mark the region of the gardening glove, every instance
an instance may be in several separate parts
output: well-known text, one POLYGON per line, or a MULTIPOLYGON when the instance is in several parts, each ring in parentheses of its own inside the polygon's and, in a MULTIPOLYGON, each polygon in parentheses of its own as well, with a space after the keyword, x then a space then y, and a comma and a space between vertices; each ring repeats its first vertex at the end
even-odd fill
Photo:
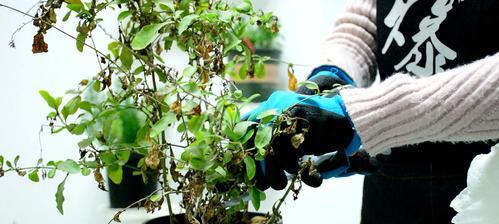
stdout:
MULTIPOLYGON (((331 90, 339 86, 343 86, 347 85, 356 86, 352 78, 351 78, 341 69, 335 66, 326 65, 322 65, 314 69, 308 77, 307 80, 316 83, 319 88, 320 92, 327 90, 331 90)), ((314 90, 307 88, 304 84, 295 91, 298 93, 306 95, 312 95, 317 94, 314 90)))
MULTIPOLYGON (((375 158, 371 158, 367 152, 363 151, 359 151, 351 156, 347 156, 344 151, 340 151, 323 155, 319 157, 311 157, 313 164, 312 169, 306 169, 301 171, 301 180, 306 184, 313 187, 317 187, 320 186, 323 180, 334 177, 346 177, 356 174, 369 175, 377 170, 376 162, 375 158)), ((339 86, 350 85, 355 86, 355 84, 351 78, 342 70, 336 66, 325 65, 315 68, 308 77, 307 80, 316 83, 321 92, 334 89, 339 86)), ((296 92, 301 94, 308 95, 316 94, 314 90, 308 88, 303 84, 296 92)))
POLYGON ((294 124, 289 124, 282 122, 279 128, 280 132, 275 136, 271 144, 271 151, 266 157, 264 161, 257 166, 257 177, 256 184, 261 190, 270 187, 277 190, 283 189, 287 184, 287 179, 284 170, 291 174, 296 174, 299 170, 299 159, 305 155, 321 155, 332 152, 339 151, 343 151, 349 156, 355 153, 360 147, 360 138, 354 129, 351 121, 347 113, 342 99, 340 95, 333 93, 325 96, 319 95, 308 96, 292 92, 281 91, 277 91, 270 96, 268 100, 264 102, 256 109, 247 115, 248 120, 256 121, 257 116, 263 112, 271 109, 275 110, 279 113, 285 113, 294 124))
POLYGON ((378 167, 376 157, 370 157, 366 151, 360 150, 351 156, 346 155, 345 151, 339 150, 339 151, 318 157, 311 158, 313 166, 309 169, 303 170, 301 174, 301 180, 306 184, 312 187, 319 187, 322 183, 323 179, 328 179, 334 177, 348 177, 357 174, 368 175, 377 171, 378 167))

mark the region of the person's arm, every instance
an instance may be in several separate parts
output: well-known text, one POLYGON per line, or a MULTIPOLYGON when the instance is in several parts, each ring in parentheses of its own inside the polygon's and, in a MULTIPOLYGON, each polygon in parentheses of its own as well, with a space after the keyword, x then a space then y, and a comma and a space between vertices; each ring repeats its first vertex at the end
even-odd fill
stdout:
POLYGON ((376 0, 351 0, 348 4, 346 10, 338 18, 335 23, 332 31, 328 36, 322 47, 320 55, 320 64, 337 66, 346 72, 354 81, 357 85, 362 87, 369 86, 375 78, 377 67, 375 55, 376 49, 376 0))
POLYGON ((393 147, 430 141, 437 142, 441 141, 462 142, 481 141, 499 139, 499 53, 492 56, 429 77, 417 79, 405 74, 396 74, 378 85, 369 88, 347 89, 341 91, 340 93, 344 100, 347 111, 362 141, 364 149, 373 155, 393 147))

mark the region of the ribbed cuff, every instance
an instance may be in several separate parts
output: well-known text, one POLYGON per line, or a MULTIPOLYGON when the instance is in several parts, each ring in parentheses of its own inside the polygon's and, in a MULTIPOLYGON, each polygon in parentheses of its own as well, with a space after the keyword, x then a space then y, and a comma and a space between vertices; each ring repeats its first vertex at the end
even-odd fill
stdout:
POLYGON ((390 137, 382 134, 377 131, 386 129, 386 123, 380 122, 390 117, 393 113, 400 112, 398 108, 386 106, 386 105, 396 101, 401 98, 400 90, 409 88, 406 87, 411 84, 412 78, 406 75, 399 75, 399 77, 395 77, 387 80, 380 85, 367 88, 354 88, 341 90, 340 94, 344 100, 347 111, 354 125, 354 127, 361 138, 363 149, 367 151, 371 156, 388 150, 391 146, 377 143, 380 142, 390 137))

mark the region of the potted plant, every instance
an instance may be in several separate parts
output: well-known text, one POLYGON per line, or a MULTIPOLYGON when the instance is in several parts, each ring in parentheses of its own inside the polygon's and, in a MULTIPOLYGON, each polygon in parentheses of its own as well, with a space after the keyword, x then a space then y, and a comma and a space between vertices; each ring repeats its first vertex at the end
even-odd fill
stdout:
MULTIPOLYGON (((234 71, 227 65, 239 63, 258 72, 260 64, 269 58, 256 56, 240 36, 234 33, 236 27, 244 23, 270 29, 276 33, 277 19, 272 14, 254 10, 249 0, 244 0, 236 5, 223 0, 216 1, 200 0, 51 0, 40 3, 36 14, 32 15, 33 23, 38 29, 33 40, 33 53, 47 52, 49 44, 45 42, 44 36, 49 31, 57 30, 74 39, 78 50, 94 51, 101 67, 92 79, 84 79, 64 96, 53 96, 47 91, 41 89, 40 94, 50 108, 47 118, 53 134, 65 131, 82 138, 75 147, 80 153, 80 159, 66 159, 55 161, 45 161, 41 157, 33 167, 18 167, 19 155, 11 160, 0 155, 0 178, 7 173, 16 173, 38 183, 42 179, 50 179, 57 175, 65 175, 64 180, 58 185, 55 196, 58 210, 63 214, 64 188, 68 175, 91 175, 99 188, 105 189, 104 169, 112 183, 121 184, 128 167, 133 174, 148 182, 159 180, 159 188, 116 213, 110 220, 120 222, 120 214, 133 206, 140 206, 151 212, 166 207, 169 223, 247 223, 251 218, 248 212, 248 195, 254 208, 258 210, 261 201, 265 199, 265 193, 254 186, 255 160, 263 160, 275 131, 273 127, 284 119, 271 111, 263 114, 261 123, 241 120, 241 108, 252 99, 243 96, 243 91, 231 89, 232 83, 225 77, 234 71), (118 37, 108 44, 108 53, 95 47, 92 34, 106 18, 107 10, 118 10, 118 37), (181 69, 169 68, 166 53, 170 51, 173 45, 185 52, 189 65, 181 69), (62 12, 64 21, 71 17, 78 19, 77 34, 73 36, 56 26, 62 12), (185 212, 181 217, 173 214, 171 194, 181 195, 182 199, 179 204, 185 212), (233 49, 242 49, 240 55, 227 62, 226 55, 233 49)), ((265 214, 253 219, 265 223, 279 223, 280 199, 270 214, 265 214)), ((283 197, 295 189, 292 183, 283 197)), ((0 4, 15 11, 29 15, 13 8, 0 4)))

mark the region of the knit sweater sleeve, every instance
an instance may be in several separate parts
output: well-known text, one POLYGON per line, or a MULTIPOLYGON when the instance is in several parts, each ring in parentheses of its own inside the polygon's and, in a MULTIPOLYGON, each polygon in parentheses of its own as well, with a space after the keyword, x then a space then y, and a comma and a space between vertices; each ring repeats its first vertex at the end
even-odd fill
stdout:
POLYGON ((405 74, 399 73, 392 76, 378 85, 368 88, 346 89, 340 92, 346 105, 346 109, 352 120, 355 127, 361 138, 364 148, 372 155, 380 153, 392 147, 419 143, 427 141, 439 142, 443 141, 462 142, 481 141, 499 139, 499 53, 480 60, 429 77, 417 79, 405 74))
POLYGON ((336 21, 332 30, 328 36, 322 46, 320 56, 320 64, 325 65, 334 65, 346 71, 359 86, 369 86, 374 80, 377 68, 375 53, 376 49, 376 0, 350 0, 344 13, 341 14, 336 21))

